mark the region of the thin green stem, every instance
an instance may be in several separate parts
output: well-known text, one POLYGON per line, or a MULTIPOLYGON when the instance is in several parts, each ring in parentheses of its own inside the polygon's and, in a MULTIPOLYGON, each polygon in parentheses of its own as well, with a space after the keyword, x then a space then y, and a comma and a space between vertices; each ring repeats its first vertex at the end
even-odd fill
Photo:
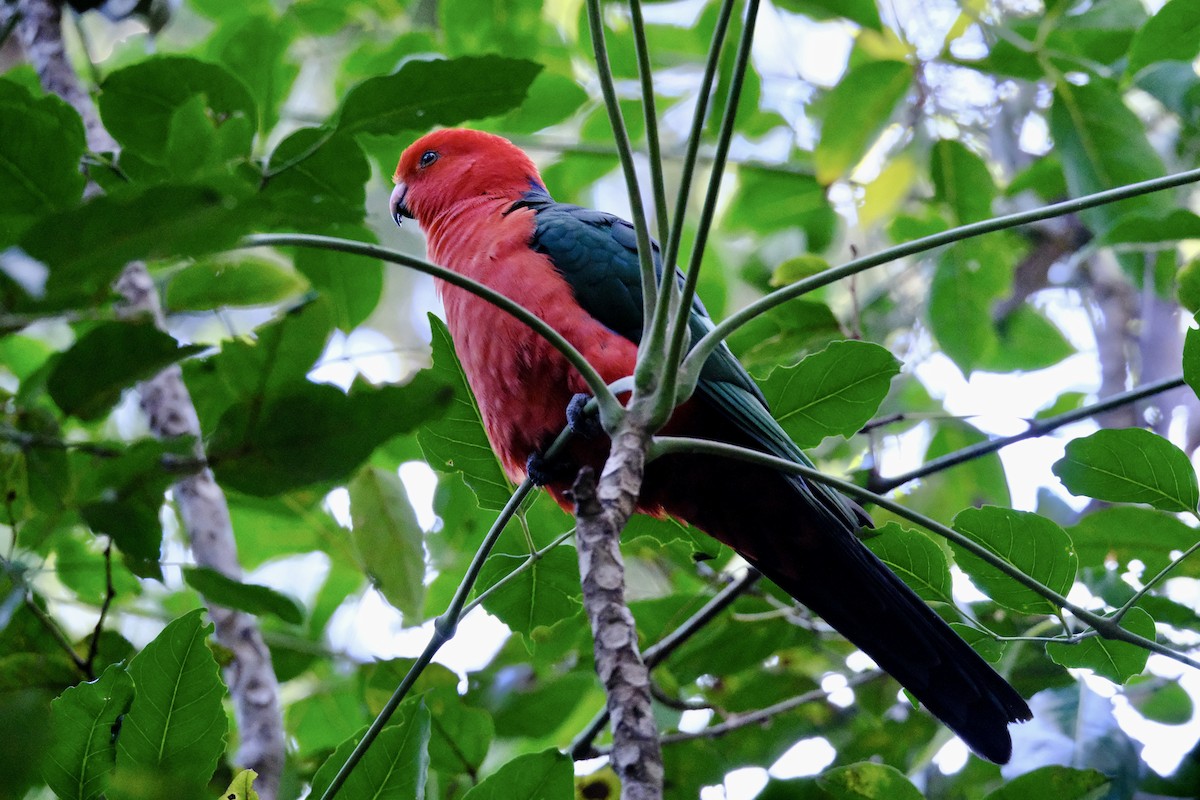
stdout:
MULTIPOLYGON (((664 421, 678 402, 687 397, 677 398, 676 386, 686 338, 689 331, 690 307, 695 294, 708 236, 714 217, 725 165, 734 130, 744 79, 751 57, 760 0, 748 0, 744 25, 737 52, 726 104, 718 135, 718 139, 706 195, 698 222, 696 235, 682 291, 680 307, 673 323, 666 356, 666 376, 663 393, 658 399, 655 411, 664 421)), ((689 384, 687 395, 692 394, 689 384)))
MULTIPOLYGON (((597 68, 598 77, 613 133, 627 188, 638 249, 643 295, 643 313, 647 326, 652 317, 657 295, 657 280, 654 268, 650 238, 638 182, 632 147, 624 121, 616 91, 606 45, 600 0, 587 0, 586 4, 589 26, 597 68)), ((639 376, 638 381, 643 393, 653 387, 642 383, 643 378, 639 376)))
POLYGON ((1123 605, 1111 615, 1111 619, 1118 622, 1149 592, 1157 585, 1167 578, 1181 563, 1200 549, 1200 541, 1190 547, 1177 558, 1173 560, 1148 581, 1123 605))
POLYGON ((942 537, 986 562, 1014 580, 1067 611, 1097 631, 1105 638, 1129 643, 1200 669, 1200 662, 1171 648, 1123 629, 1116 620, 1084 609, 1025 573, 1010 562, 955 530, 889 499, 857 485, 825 474, 811 467, 727 443, 681 437, 654 437, 647 460, 671 453, 707 454, 728 457, 798 475, 829 486, 853 498, 880 506, 942 537))
POLYGON ((665 187, 652 72, 640 0, 630 0, 630 15, 641 88, 647 150, 658 233, 660 241, 666 241, 669 222, 667 214, 665 187))
POLYGON ((604 380, 580 352, 557 331, 532 312, 504 295, 476 281, 430 262, 373 244, 325 236, 306 234, 257 234, 244 237, 238 245, 242 247, 273 246, 294 246, 331 250, 365 256, 401 265, 432 276, 477 295, 524 323, 548 342, 581 374, 598 403, 601 420, 606 424, 619 418, 622 411, 621 405, 604 380))
MULTIPOLYGON (((1072 213, 1141 195, 1164 190, 1200 181, 1200 168, 1112 189, 1036 209, 982 221, 914 240, 828 270, 773 292, 747 306, 718 324, 695 345, 686 358, 682 370, 681 383, 682 389, 693 390, 703 364, 718 344, 735 330, 766 311, 787 301, 844 278, 898 259, 985 234, 1072 213)), ((689 394, 681 390, 681 398, 689 394)))
POLYGON ((874 492, 886 493, 910 481, 942 471, 982 456, 990 454, 1019 441, 1042 436, 1061 427, 1184 385, 1184 379, 1182 375, 1161 380, 1124 392, 1119 393, 1092 404, 1038 421, 1032 422, 1027 430, 1020 433, 975 444, 934 459, 911 471, 889 478, 873 478, 867 486, 874 492))

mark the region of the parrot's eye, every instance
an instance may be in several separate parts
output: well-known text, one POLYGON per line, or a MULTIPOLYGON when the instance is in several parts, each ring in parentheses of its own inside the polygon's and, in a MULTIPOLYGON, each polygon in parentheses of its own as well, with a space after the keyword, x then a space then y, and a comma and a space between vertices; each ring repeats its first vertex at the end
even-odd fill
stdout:
POLYGON ((438 160, 439 156, 438 152, 434 150, 426 150, 421 156, 419 160, 419 167, 423 169, 428 167, 438 160))

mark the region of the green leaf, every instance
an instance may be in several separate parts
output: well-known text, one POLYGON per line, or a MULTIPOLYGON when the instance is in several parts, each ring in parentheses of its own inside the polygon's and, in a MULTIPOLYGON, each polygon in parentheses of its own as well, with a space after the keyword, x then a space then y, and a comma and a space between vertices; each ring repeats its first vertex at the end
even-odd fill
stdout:
POLYGON ((82 306, 107 300, 113 280, 128 262, 155 258, 195 256, 232 247, 242 234, 256 226, 256 216, 213 188, 187 185, 159 185, 120 194, 99 196, 76 208, 44 217, 22 236, 21 248, 50 268, 44 297, 37 297, 40 309, 55 310, 82 306))
POLYGON ((1071 493, 1112 502, 1146 503, 1165 511, 1195 511, 1200 498, 1196 474, 1186 454, 1167 440, 1149 431, 1138 428, 1101 430, 1087 437, 1076 439, 1068 443, 1064 457, 1053 465, 1052 469, 1071 493))
POLYGON ((976 365, 979 369, 996 372, 1031 371, 1053 366, 1076 352, 1059 328, 1036 309, 1028 304, 1022 304, 1011 313, 996 323, 996 347, 984 352, 981 360, 976 365))
MULTIPOLYGON (((335 134, 320 128, 302 128, 289 135, 272 151, 261 191, 261 198, 269 204, 280 225, 289 231, 298 228, 321 232, 342 233, 330 227, 336 223, 361 223, 365 214, 366 185, 371 177, 370 165, 362 148, 351 136, 335 134)), ((372 263, 360 256, 352 256, 362 265, 372 263)))
POLYGON ((486 756, 493 736, 494 728, 491 716, 487 711, 467 706, 455 689, 436 689, 425 693, 425 701, 430 709, 432 725, 429 744, 430 764, 434 769, 451 774, 467 773, 475 775, 486 756))
POLYGON ((123 721, 117 741, 116 769, 125 779, 140 774, 163 775, 206 784, 224 750, 227 720, 222 704, 226 691, 218 672, 218 664, 204 641, 214 627, 201 623, 203 610, 197 609, 173 621, 131 661, 128 669, 137 690, 133 702, 123 721))
POLYGON ((426 459, 432 467, 444 472, 460 472, 479 500, 480 507, 489 510, 499 510, 506 504, 514 489, 492 449, 484 429, 480 412, 455 353, 453 343, 445 323, 431 314, 433 374, 446 384, 453 387, 453 396, 449 410, 436 421, 419 430, 417 438, 426 459))
POLYGON ((894 521, 870 531, 864 542, 870 550, 886 564, 925 600, 952 603, 951 578, 945 554, 939 545, 925 534, 905 528, 894 521))
POLYGON ((1189 327, 1185 334, 1185 338, 1182 363, 1182 368, 1185 381, 1200 398, 1200 328, 1189 327))
POLYGON ((338 117, 337 130, 351 133, 396 134, 403 131, 423 130, 435 125, 450 125, 503 113, 517 106, 522 102, 531 83, 542 67, 530 61, 486 55, 464 57, 448 60, 408 61, 393 75, 371 78, 352 88, 346 97, 338 117))
POLYGON ((830 268, 829 262, 820 256, 809 254, 792 257, 779 264, 772 273, 769 284, 773 287, 785 286, 800 280, 817 274, 830 268))
POLYGON ((1200 238, 1200 217, 1188 210, 1176 208, 1171 210, 1162 217, 1132 215, 1122 218, 1101 238, 1100 245, 1135 244, 1159 245, 1186 239, 1200 238))
POLYGON ((806 238, 806 250, 815 253, 823 251, 831 243, 837 224, 837 216, 827 198, 825 188, 812 177, 793 175, 741 165, 738 170, 738 192, 730 207, 728 223, 732 229, 756 231, 762 233, 797 227, 804 231, 806 238))
POLYGON ((425 564, 422 532, 404 486, 396 472, 372 467, 363 467, 348 485, 353 526, 353 541, 366 574, 392 605, 401 611, 407 621, 420 621, 425 592, 424 587, 425 564))
MULTIPOLYGON (((1155 575, 1173 561, 1171 553, 1185 551, 1196 542, 1198 532, 1172 514, 1137 506, 1117 506, 1097 510, 1085 516, 1069 530, 1082 566, 1103 569, 1108 559, 1114 559, 1122 570, 1134 559, 1143 562, 1146 576, 1155 575)), ((1186 560, 1179 568, 1178 575, 1200 575, 1200 566, 1186 560)))
POLYGON ((328 384, 300 383, 285 394, 270 397, 266 408, 253 399, 234 405, 222 415, 209 444, 209 458, 219 479, 237 489, 256 496, 270 496, 314 483, 343 479, 363 463, 376 447, 396 435, 406 433, 442 414, 453 398, 453 388, 429 370, 423 370, 404 386, 371 387, 359 382, 348 394, 328 384))
MULTIPOLYGON (((1141 673, 1145 667, 1150 652, 1135 644, 1094 636, 1075 644, 1047 643, 1047 653, 1056 663, 1069 668, 1090 668, 1100 675, 1120 684, 1141 673)), ((1135 606, 1122 618, 1121 627, 1129 632, 1154 641, 1156 633, 1154 620, 1147 612, 1135 606)))
POLYGON ((258 775, 254 770, 244 769, 236 773, 231 783, 220 796, 224 800, 259 800, 259 795, 253 788, 253 784, 258 775))
MULTIPOLYGON (((6 188, 0 194, 0 216, 18 215, 32 219, 37 214, 65 209, 79 200, 85 183, 79 164, 85 148, 82 124, 77 113, 55 96, 35 100, 28 93, 5 81, 4 90, 0 92, 0 140, 4 141, 4 149, 0 157, 0 184, 6 188)), ((0 246, 9 244, 0 236, 0 246)))
POLYGON ((1192 718, 1195 706, 1187 690, 1174 681, 1167 681, 1155 687, 1161 679, 1149 678, 1146 683, 1154 688, 1147 692, 1144 685, 1131 681, 1126 690, 1126 695, 1134 707, 1147 719, 1166 725, 1182 725, 1188 723, 1192 718))
POLYGON ((106 791, 108 778, 116 763, 116 748, 114 733, 122 716, 128 711, 134 697, 133 680, 123 666, 112 665, 94 682, 80 684, 64 691, 51 705, 54 739, 43 769, 43 776, 49 786, 58 796, 89 800, 99 798, 106 791))
POLYGON ((383 262, 334 251, 300 248, 296 252, 294 262, 296 268, 329 303, 334 315, 334 325, 341 330, 350 331, 367 319, 377 306, 383 291, 385 272, 383 262))
POLYGON ((844 337, 838 321, 826 304, 803 299, 794 299, 768 311, 735 330, 727 342, 741 362, 757 377, 764 377, 780 364, 795 364, 807 351, 844 337))
MULTIPOLYGON (((565 545, 552 549, 520 575, 489 596, 484 602, 484 607, 515 631, 528 635, 541 626, 551 626, 563 619, 578 614, 581 608, 577 552, 573 547, 565 545)), ((486 561, 477 585, 477 591, 482 592, 524 563, 527 555, 504 553, 495 553, 486 561)))
POLYGON ((438 4, 437 10, 442 29, 445 33, 446 52, 451 55, 471 55, 502 49, 505 55, 523 58, 534 58, 538 53, 543 24, 542 19, 543 4, 538 0, 444 0, 438 4))
POLYGON ((227 126, 233 137, 232 149, 249 158, 251 141, 257 122, 255 103, 244 83, 221 66, 185 56, 154 56, 113 72, 104 81, 98 102, 99 110, 106 128, 124 148, 124 154, 132 153, 152 163, 172 166, 167 161, 172 120, 177 110, 194 97, 203 96, 207 115, 217 131, 227 126))
MULTIPOLYGON (((362 759, 346 780, 339 794, 347 798, 371 798, 375 800, 411 800, 424 797, 429 762, 428 745, 430 738, 431 715, 423 702, 409 701, 400 706, 389 725, 382 730, 362 759)), ((313 776, 310 797, 321 798, 361 737, 361 733, 342 743, 313 776)))
MULTIPOLYGON (((1050 130, 1060 157, 1071 193, 1080 196, 1164 175, 1165 169, 1160 158, 1148 140, 1143 123, 1124 103, 1122 96, 1111 82, 1092 76, 1086 84, 1080 86, 1062 80, 1056 87, 1050 115, 1050 130)), ((1158 192, 1080 212, 1085 222, 1098 235, 1106 232, 1122 217, 1134 213, 1157 217, 1164 215, 1171 206, 1170 197, 1158 192)))
MULTIPOLYGON (((497 129, 510 133, 533 133, 567 119, 588 100, 587 92, 570 76, 547 71, 540 72, 530 86, 526 101, 497 121, 497 129)), ((454 26, 464 30, 467 26, 454 26)))
POLYGON ((1003 657, 1006 649, 1004 643, 997 641, 994 636, 974 626, 961 623, 950 623, 951 628, 987 661, 997 665, 1003 657))
POLYGON ((467 792, 461 800, 560 800, 573 796, 573 771, 570 759, 555 748, 538 753, 522 755, 512 759, 467 792))
POLYGON ((206 311, 226 307, 242 307, 271 304, 297 295, 308 287, 303 277, 271 260, 240 254, 237 258, 201 259, 172 274, 167 284, 164 300, 169 312, 188 311, 206 311))
POLYGON ((1095 770, 1082 770, 1054 765, 1042 767, 1014 778, 999 789, 987 795, 986 800, 1028 800, 1032 798, 1053 798, 1057 800, 1096 800, 1108 796, 1111 778, 1095 770))
POLYGON ((1200 311, 1200 258, 1193 258, 1181 267, 1176 276, 1177 296, 1180 304, 1189 312, 1194 314, 1200 311))
POLYGON ((128 322, 106 322, 98 324, 81 337, 56 361, 47 379, 47 388, 52 398, 64 413, 85 420, 96 420, 108 412, 119 400, 123 390, 158 373, 162 368, 204 348, 200 346, 179 346, 173 337, 157 328, 151 320, 144 319, 128 322))
POLYGON ((817 780, 819 785, 834 800, 921 800, 922 795, 900 771, 888 765, 864 762, 825 771, 817 780))
POLYGON ((866 342, 850 340, 832 343, 820 352, 809 356, 795 366, 777 369, 763 383, 762 388, 775 417, 796 443, 802 448, 817 445, 825 436, 838 435, 849 437, 855 433, 870 419, 888 392, 891 378, 899 372, 900 363, 885 348, 866 342))
POLYGON ((983 220, 991 217, 991 207, 995 194, 994 182, 985 162, 956 140, 939 140, 934 146, 930 157, 932 177, 935 189, 935 198, 949 206, 959 224, 966 224, 983 220))
MULTIPOLYGON (((955 529, 992 553, 1060 595, 1067 595, 1074 581, 1078 564, 1069 536, 1055 523, 1036 514, 992 506, 964 510, 954 518, 953 525, 955 529)), ((1053 603, 958 545, 951 543, 957 564, 970 576, 973 582, 999 604, 1022 613, 1037 614, 1057 614, 1059 610, 1053 603)))
POLYGON ((1132 77, 1147 66, 1165 61, 1192 62, 1200 52, 1200 6, 1189 0, 1172 0, 1164 5, 1137 31, 1130 46, 1126 74, 1132 77))
POLYGON ((782 0, 775 5, 788 10, 801 13, 818 20, 840 17, 851 20, 866 28, 881 31, 882 26, 875 0, 782 0))
POLYGON ((304 610, 297 600, 266 586, 245 583, 227 576, 209 567, 185 567, 182 571, 185 582, 204 596, 206 600, 214 604, 240 610, 255 615, 271 614, 288 623, 297 625, 303 622, 304 610))
POLYGON ((890 117, 894 108, 906 94, 912 82, 913 71, 910 65, 896 61, 878 61, 864 64, 850 70, 830 93, 825 104, 825 115, 820 139, 813 153, 817 181, 826 186, 841 177, 860 160, 890 117))
POLYGON ((1014 266, 1013 253, 1001 236, 960 242, 942 254, 938 261, 930 289, 928 314, 931 329, 945 353, 966 373, 973 371, 999 346, 997 332, 992 320, 992 305, 1009 287, 1014 266))
POLYGON ((296 62, 285 59, 293 34, 294 27, 281 20, 265 14, 251 14, 239 19, 218 25, 207 46, 209 54, 242 80, 253 95, 258 114, 255 127, 262 132, 270 131, 278 120, 279 105, 286 99, 299 70, 296 62))

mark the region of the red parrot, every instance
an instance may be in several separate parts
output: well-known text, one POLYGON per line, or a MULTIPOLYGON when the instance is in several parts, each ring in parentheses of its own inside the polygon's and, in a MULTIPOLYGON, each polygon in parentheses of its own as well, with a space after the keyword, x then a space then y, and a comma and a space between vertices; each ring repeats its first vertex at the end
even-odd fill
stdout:
MULTIPOLYGON (((675 516, 727 544, 794 598, 814 611, 901 683, 978 754, 1002 764, 1011 756, 1010 722, 1029 720, 1032 714, 1020 695, 854 535, 871 521, 861 509, 835 491, 800 477, 716 456, 672 454, 648 464, 637 507, 640 513, 675 516)), ((537 315, 573 344, 608 383, 632 374, 642 331, 642 298, 636 239, 632 225, 610 214, 554 202, 529 156, 504 138, 474 130, 446 128, 420 138, 403 152, 396 170, 390 210, 397 223, 411 217, 425 230, 430 260, 499 291, 537 315)), ((524 324, 468 291, 439 282, 448 327, 495 452, 514 482, 530 475, 570 511, 565 495, 577 466, 601 468, 610 446, 606 436, 574 437, 565 460, 548 465, 541 455, 567 422, 567 406, 588 386, 557 351, 524 324)), ((675 411, 662 433, 728 442, 806 464, 811 463, 772 418, 760 390, 730 351, 722 345, 706 362, 695 395, 675 411)), ((713 325, 698 300, 691 309, 692 341, 713 325)), ((657 245, 652 253, 662 274, 657 245)))

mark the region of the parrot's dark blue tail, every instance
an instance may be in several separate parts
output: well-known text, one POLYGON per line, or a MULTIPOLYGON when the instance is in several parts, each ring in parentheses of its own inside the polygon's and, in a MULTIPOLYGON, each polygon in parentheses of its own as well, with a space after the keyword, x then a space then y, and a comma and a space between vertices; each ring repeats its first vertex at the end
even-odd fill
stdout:
MULTIPOLYGON (((928 710, 961 737, 972 750, 995 763, 1007 763, 1013 750, 1007 725, 1032 718, 1024 699, 922 600, 854 535, 859 521, 869 525, 869 519, 849 503, 776 471, 720 458, 695 455, 680 455, 661 458, 648 469, 642 498, 661 499, 663 508, 731 546, 777 585, 821 617, 908 689, 928 710)), ((726 441, 742 438, 737 432, 727 431, 726 441)))

